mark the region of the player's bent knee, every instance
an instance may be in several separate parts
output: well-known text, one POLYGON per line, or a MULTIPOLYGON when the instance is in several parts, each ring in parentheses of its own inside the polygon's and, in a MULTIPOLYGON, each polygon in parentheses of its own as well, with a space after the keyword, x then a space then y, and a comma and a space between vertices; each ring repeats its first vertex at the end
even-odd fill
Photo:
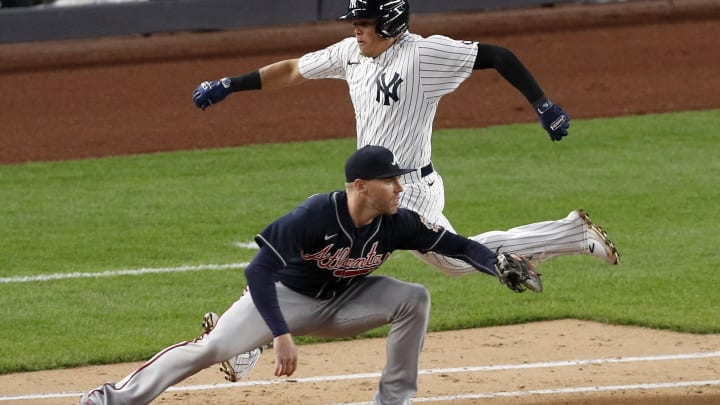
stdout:
POLYGON ((421 285, 417 284, 411 284, 411 291, 409 294, 410 301, 414 307, 416 312, 421 313, 428 313, 431 305, 431 297, 429 292, 427 288, 421 285))

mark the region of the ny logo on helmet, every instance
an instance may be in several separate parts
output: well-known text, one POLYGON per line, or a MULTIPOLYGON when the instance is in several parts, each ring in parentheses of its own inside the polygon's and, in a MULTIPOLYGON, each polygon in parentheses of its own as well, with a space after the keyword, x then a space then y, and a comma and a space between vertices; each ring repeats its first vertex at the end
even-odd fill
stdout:
POLYGON ((396 102, 400 99, 397 92, 399 85, 404 81, 400 77, 398 73, 396 72, 390 82, 387 83, 385 73, 382 73, 378 78, 376 82, 377 87, 376 98, 376 102, 381 102, 381 92, 383 95, 383 105, 390 105, 390 99, 396 102))
POLYGON ((349 8, 352 9, 357 8, 357 0, 350 0, 349 8))

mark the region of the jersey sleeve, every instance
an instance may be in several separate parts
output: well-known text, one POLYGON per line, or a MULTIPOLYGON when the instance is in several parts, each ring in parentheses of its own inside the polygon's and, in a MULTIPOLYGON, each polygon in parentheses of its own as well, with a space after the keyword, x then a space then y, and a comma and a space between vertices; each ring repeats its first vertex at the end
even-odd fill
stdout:
POLYGON ((444 256, 456 258, 464 261, 472 266, 479 271, 495 277, 499 276, 496 270, 497 257, 495 253, 487 247, 480 243, 450 232, 446 232, 443 236, 430 250, 441 254, 444 256))
POLYGON ((396 235, 394 239, 405 241, 396 248, 406 250, 417 250, 424 253, 430 251, 436 252, 448 257, 452 257, 465 261, 479 271, 494 276, 498 276, 495 269, 496 259, 496 254, 484 245, 480 243, 450 232, 438 225, 429 223, 416 213, 408 210, 400 210, 395 217, 399 222, 395 229, 402 229, 403 235, 396 235))
POLYGON ((321 79, 325 78, 346 79, 346 69, 350 56, 353 42, 355 42, 355 38, 346 38, 346 39, 323 49, 305 54, 299 59, 298 66, 300 74, 307 79, 321 79))
POLYGON ((431 250, 438 242, 447 231, 442 227, 428 223, 424 218, 412 211, 405 209, 400 209, 397 214, 392 216, 391 220, 395 222, 392 227, 398 233, 391 236, 394 243, 393 249, 410 250, 417 250, 423 252, 431 250))
POLYGON ((451 93, 466 79, 471 75, 477 54, 477 42, 461 41, 440 35, 434 35, 420 41, 418 45, 421 79, 426 92, 431 96, 438 97, 451 93))
POLYGON ((290 330, 279 306, 275 284, 279 272, 287 267, 289 263, 301 255, 303 250, 317 237, 317 227, 312 225, 317 224, 317 214, 313 215, 313 204, 321 201, 325 196, 317 194, 312 196, 289 213, 273 222, 254 238, 261 249, 245 270, 246 279, 256 307, 275 337, 289 332, 290 330))
POLYGON ((255 305, 274 337, 276 337, 289 332, 290 330, 280 308, 277 296, 277 291, 275 285, 274 275, 278 268, 282 266, 279 258, 275 255, 266 247, 262 247, 245 270, 245 274, 249 289, 255 305))

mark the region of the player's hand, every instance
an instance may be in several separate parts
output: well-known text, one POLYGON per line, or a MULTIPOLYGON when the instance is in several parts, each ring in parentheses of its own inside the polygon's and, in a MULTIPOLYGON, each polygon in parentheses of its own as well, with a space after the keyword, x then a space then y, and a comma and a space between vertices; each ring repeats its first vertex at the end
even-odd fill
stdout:
POLYGON ((279 377, 285 375, 289 377, 293 374, 297 367, 297 351, 291 333, 286 334, 275 337, 273 341, 273 351, 275 352, 276 366, 274 375, 279 377))
POLYGON ((229 78, 226 77, 218 80, 202 82, 193 92, 192 99, 195 105, 203 110, 204 110, 212 105, 220 102, 232 92, 230 85, 231 83, 229 78))
POLYGON ((536 108, 536 112, 543 127, 548 133, 550 137, 553 141, 560 141, 563 137, 568 135, 568 131, 570 119, 567 113, 561 108, 548 99, 547 99, 536 108))

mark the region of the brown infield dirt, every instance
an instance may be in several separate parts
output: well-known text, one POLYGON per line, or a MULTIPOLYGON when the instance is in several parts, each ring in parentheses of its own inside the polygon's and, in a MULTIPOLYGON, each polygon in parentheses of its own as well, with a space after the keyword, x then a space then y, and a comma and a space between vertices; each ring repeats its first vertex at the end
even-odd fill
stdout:
MULTIPOLYGON (((190 94, 200 81, 241 73, 330 44, 351 33, 347 25, 333 22, 299 26, 196 33, 160 34, 100 39, 0 45, 0 83, 4 102, 0 114, 0 164, 10 164, 276 142, 353 137, 354 118, 344 82, 319 80, 293 89, 239 94, 203 113, 190 102, 190 94)), ((720 108, 720 2, 708 0, 653 0, 622 3, 559 6, 527 10, 413 16, 413 31, 425 35, 439 32, 455 38, 502 44, 515 52, 533 73, 548 94, 576 119, 720 108)), ((555 404, 720 404, 720 337, 607 325, 579 320, 556 321, 429 334, 421 360, 422 373, 417 398, 434 398, 436 403, 555 404), (717 355, 685 358, 681 355, 703 352, 717 355), (595 364, 577 361, 599 359, 595 364)), ((266 352, 243 384, 167 391, 156 403, 308 404, 371 401, 378 376, 354 375, 381 371, 385 359, 383 338, 300 346, 300 367, 292 379, 272 378, 272 350, 266 352), (344 374, 346 379, 321 378, 344 374)), ((435 128, 476 127, 537 120, 525 100, 494 71, 479 71, 440 104, 435 128)), ((76 393, 122 377, 140 364, 134 363, 0 376, 0 398, 41 393, 76 393)), ((221 374, 214 367, 195 375, 177 387, 224 383, 221 374)), ((20 404, 76 404, 76 396, 15 399, 20 404)))

